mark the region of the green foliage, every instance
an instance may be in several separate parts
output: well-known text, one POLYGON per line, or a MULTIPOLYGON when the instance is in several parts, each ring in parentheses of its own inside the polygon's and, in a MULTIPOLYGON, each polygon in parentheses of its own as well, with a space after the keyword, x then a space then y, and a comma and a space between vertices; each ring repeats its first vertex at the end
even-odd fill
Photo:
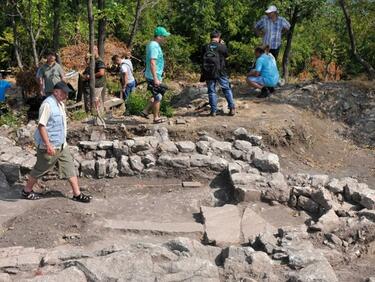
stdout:
MULTIPOLYGON (((133 115, 137 115, 148 105, 150 98, 150 93, 137 89, 136 91, 131 94, 126 103, 126 110, 128 114, 133 115)), ((172 96, 172 92, 167 92, 163 97, 160 107, 161 114, 167 117, 172 117, 174 113, 173 107, 171 105, 170 101, 172 96)))
POLYGON ((72 120, 75 121, 81 121, 85 119, 90 115, 83 110, 76 110, 78 111, 74 111, 69 115, 72 120))
MULTIPOLYGON (((229 48, 228 68, 232 72, 244 73, 254 58, 252 49, 262 40, 254 34, 253 27, 256 21, 260 19, 269 3, 277 5, 280 15, 290 20, 296 8, 298 9, 298 18, 293 40, 290 61, 290 72, 295 75, 307 68, 313 55, 329 62, 337 62, 346 74, 356 74, 364 70, 351 56, 347 31, 341 10, 335 1, 319 0, 279 0, 271 1, 249 0, 187 0, 142 0, 142 4, 148 3, 142 10, 137 32, 133 42, 133 55, 141 59, 145 58, 145 46, 152 37, 155 26, 163 25, 173 33, 164 46, 166 62, 166 76, 172 78, 180 77, 187 73, 198 70, 201 62, 201 46, 209 41, 209 33, 214 29, 220 29, 229 48)), ((42 0, 20 0, 15 2, 24 16, 24 21, 19 16, 15 17, 19 36, 21 57, 26 68, 32 64, 32 50, 27 25, 32 26, 35 36, 40 25, 40 32, 37 38, 37 50, 39 54, 52 47, 54 12, 54 1, 42 0)), ((375 65, 375 21, 375 6, 373 0, 363 0, 359 1, 347 1, 359 52, 370 64, 375 65)), ((106 0, 106 7, 102 10, 94 9, 96 23, 104 16, 107 20, 107 34, 127 42, 131 33, 137 6, 137 0, 106 0)), ((87 8, 85 1, 64 1, 60 0, 61 29, 60 44, 64 46, 88 40, 87 8)), ((16 64, 13 47, 13 33, 9 14, 17 14, 16 8, 6 4, 0 6, 0 68, 7 68, 16 64)), ((113 91, 117 91, 117 86, 109 84, 113 91)), ((135 63, 136 68, 141 69, 144 65, 135 63)))
POLYGON ((14 112, 10 109, 6 103, 0 103, 0 114, 1 112, 0 119, 0 126, 4 125, 8 125, 9 127, 16 128, 20 127, 21 124, 25 122, 26 118, 25 111, 23 110, 18 112, 14 112))
POLYGON ((146 107, 148 103, 148 99, 147 94, 138 90, 136 90, 131 94, 126 103, 126 111, 131 115, 137 115, 146 107))

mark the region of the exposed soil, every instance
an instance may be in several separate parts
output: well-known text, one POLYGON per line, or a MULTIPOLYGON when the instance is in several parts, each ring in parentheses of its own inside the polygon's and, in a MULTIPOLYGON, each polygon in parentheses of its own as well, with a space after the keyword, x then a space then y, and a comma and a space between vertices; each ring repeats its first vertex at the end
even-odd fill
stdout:
MULTIPOLYGON (((226 189, 228 185, 226 178, 219 176, 212 180, 203 172, 174 172, 178 178, 154 178, 150 179, 124 178, 97 180, 80 179, 82 189, 94 195, 93 203, 87 205, 74 202, 69 199, 71 192, 66 182, 55 180, 45 182, 46 188, 42 189, 46 198, 30 205, 26 200, 18 200, 19 190, 0 191, 0 207, 2 211, 0 235, 0 247, 8 247, 16 245, 40 248, 47 248, 68 244, 85 246, 95 241, 106 239, 133 241, 162 241, 182 234, 170 232, 149 233, 148 230, 133 232, 128 228, 123 228, 122 223, 131 221, 135 224, 142 222, 192 224, 199 222, 199 208, 202 204, 215 206, 231 202, 231 196, 226 189), (201 188, 187 189, 181 187, 181 179, 199 179, 203 184, 201 188), (17 205, 19 212, 7 208, 12 205, 17 205)), ((297 87, 280 90, 274 97, 262 100, 256 98, 241 85, 235 87, 237 114, 234 118, 223 114, 213 118, 207 117, 208 111, 198 111, 190 105, 177 109, 175 117, 165 124, 172 140, 186 140, 197 139, 199 131, 208 131, 214 138, 231 139, 233 130, 239 127, 243 127, 256 134, 262 135, 267 149, 276 153, 280 156, 282 170, 284 174, 301 172, 329 174, 333 176, 353 176, 375 188, 375 151, 373 145, 373 133, 365 130, 368 123, 355 121, 355 115, 362 120, 364 112, 372 110, 374 90, 371 86, 344 84, 324 85, 318 87, 327 87, 323 92, 334 96, 343 89, 347 91, 359 91, 359 96, 352 95, 350 99, 358 97, 356 107, 349 108, 342 115, 333 113, 341 112, 334 99, 327 95, 323 99, 306 90, 301 90, 297 87), (176 124, 176 119, 183 120, 184 124, 176 124)), ((107 139, 121 139, 135 135, 144 135, 153 125, 149 121, 139 117, 113 118, 104 132, 107 139), (127 128, 119 127, 122 122, 127 128)), ((373 266, 375 253, 350 262, 342 261, 334 266, 340 281, 358 281, 362 277, 367 277, 375 274, 373 266)), ((73 123, 69 135, 70 143, 75 144, 80 140, 89 140, 92 129, 81 123, 73 123)), ((285 224, 290 223, 303 221, 303 216, 297 213, 286 217, 281 214, 267 214, 265 207, 259 207, 272 222, 285 224)), ((182 233, 186 236, 201 240, 201 233, 182 233)), ((221 101, 221 105, 225 113, 225 102, 221 101)))

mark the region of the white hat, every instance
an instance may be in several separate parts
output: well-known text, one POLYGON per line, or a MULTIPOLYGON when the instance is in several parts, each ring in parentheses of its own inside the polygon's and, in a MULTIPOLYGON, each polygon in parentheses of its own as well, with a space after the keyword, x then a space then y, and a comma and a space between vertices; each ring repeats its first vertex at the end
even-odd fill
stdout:
POLYGON ((269 6, 267 10, 266 9, 265 13, 269 14, 267 13, 277 12, 277 7, 273 5, 269 6))

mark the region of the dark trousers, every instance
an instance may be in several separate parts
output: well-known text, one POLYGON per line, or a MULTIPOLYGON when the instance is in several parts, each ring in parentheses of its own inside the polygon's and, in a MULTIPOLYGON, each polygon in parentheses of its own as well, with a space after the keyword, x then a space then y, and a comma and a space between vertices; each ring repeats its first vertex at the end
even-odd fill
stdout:
POLYGON ((275 60, 277 61, 280 49, 280 47, 276 49, 270 49, 270 53, 274 56, 275 60))

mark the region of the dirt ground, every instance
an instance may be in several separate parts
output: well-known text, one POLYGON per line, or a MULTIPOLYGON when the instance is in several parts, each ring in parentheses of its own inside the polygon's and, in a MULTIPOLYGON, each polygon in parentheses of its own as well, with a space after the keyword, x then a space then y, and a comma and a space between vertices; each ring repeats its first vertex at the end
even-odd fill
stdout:
MULTIPOLYGON (((201 188, 190 189, 182 188, 180 178, 163 178, 145 179, 133 177, 101 180, 80 179, 82 189, 94 195, 93 203, 86 205, 70 201, 71 193, 67 183, 59 180, 52 180, 44 183, 45 187, 39 190, 46 194, 43 199, 33 203, 19 199, 21 184, 9 191, 0 191, 0 208, 2 212, 0 219, 0 247, 8 247, 18 245, 29 247, 46 248, 67 244, 84 246, 103 239, 124 240, 130 242, 140 240, 154 242, 181 235, 199 239, 203 234, 196 224, 200 221, 198 214, 200 205, 215 205, 219 200, 213 198, 212 188, 216 191, 219 198, 227 193, 225 181, 219 179, 215 181, 201 180, 203 184, 201 188), (158 232, 150 232, 156 225, 158 232), (180 227, 171 228, 170 223, 180 227)), ((187 140, 196 139, 201 130, 221 139, 231 139, 233 130, 239 127, 243 127, 256 134, 262 135, 267 149, 279 155, 283 173, 322 173, 334 176, 353 176, 375 188, 375 150, 346 137, 349 125, 343 121, 333 119, 318 113, 312 109, 301 107, 275 99, 258 99, 250 92, 242 86, 236 86, 235 91, 237 113, 234 118, 221 113, 216 117, 207 117, 208 111, 197 111, 189 107, 177 109, 176 115, 165 124, 172 140, 187 140)), ((142 135, 153 126, 151 121, 136 117, 114 118, 106 131, 107 140, 134 135, 142 135), (126 130, 120 127, 121 122, 126 126, 126 130)), ((358 260, 349 266, 345 264, 335 266, 341 281, 359 281, 357 276, 351 280, 351 272, 360 272, 364 275, 375 275, 373 267, 374 256, 358 260)), ((70 143, 74 143, 84 136, 87 140, 90 134, 85 131, 86 124, 76 123, 71 124, 70 143)), ((275 222, 287 220, 279 215, 270 213, 269 218, 275 222)), ((289 216, 299 218, 299 214, 289 216)))

